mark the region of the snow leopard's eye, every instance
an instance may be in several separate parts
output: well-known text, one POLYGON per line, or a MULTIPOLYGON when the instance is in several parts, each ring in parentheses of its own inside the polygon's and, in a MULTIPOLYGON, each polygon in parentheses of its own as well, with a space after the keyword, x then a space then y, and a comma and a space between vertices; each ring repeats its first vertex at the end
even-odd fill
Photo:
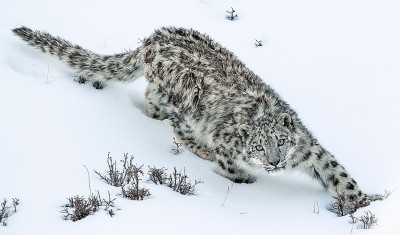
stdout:
POLYGON ((285 141, 285 139, 279 139, 277 144, 279 145, 277 146, 281 146, 284 145, 285 141))
POLYGON ((256 145, 255 148, 257 151, 263 151, 263 149, 262 145, 256 145))

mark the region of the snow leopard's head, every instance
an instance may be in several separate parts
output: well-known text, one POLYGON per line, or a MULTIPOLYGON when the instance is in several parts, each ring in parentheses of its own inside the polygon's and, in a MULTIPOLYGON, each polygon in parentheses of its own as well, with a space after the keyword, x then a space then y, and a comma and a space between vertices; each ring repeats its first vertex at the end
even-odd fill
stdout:
POLYGON ((295 128, 291 116, 286 113, 282 113, 275 119, 268 121, 261 121, 251 125, 245 124, 239 126, 239 134, 243 140, 244 146, 242 153, 243 153, 245 162, 251 166, 264 169, 270 173, 284 170, 286 166, 296 149, 296 147, 299 138, 295 131, 295 128))

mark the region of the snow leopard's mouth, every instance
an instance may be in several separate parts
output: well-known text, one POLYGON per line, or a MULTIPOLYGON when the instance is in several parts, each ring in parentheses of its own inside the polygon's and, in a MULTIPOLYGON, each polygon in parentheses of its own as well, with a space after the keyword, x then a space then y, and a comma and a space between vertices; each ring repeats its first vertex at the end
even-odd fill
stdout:
POLYGON ((265 169, 269 175, 270 175, 274 176, 283 174, 285 171, 285 167, 275 167, 273 168, 267 168, 269 169, 265 168, 265 169))
POLYGON ((275 166, 267 165, 269 166, 264 166, 264 169, 269 173, 277 172, 282 171, 284 171, 286 166, 286 164, 282 165, 275 166))
POLYGON ((288 161, 290 158, 291 157, 287 157, 280 161, 279 162, 279 163, 275 165, 270 165, 272 164, 263 162, 263 168, 270 174, 276 174, 283 173, 285 171, 288 161))

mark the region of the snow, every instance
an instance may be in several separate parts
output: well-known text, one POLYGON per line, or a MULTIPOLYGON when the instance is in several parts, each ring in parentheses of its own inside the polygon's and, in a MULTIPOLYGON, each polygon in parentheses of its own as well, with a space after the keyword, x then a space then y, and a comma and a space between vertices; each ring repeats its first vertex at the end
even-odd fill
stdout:
POLYGON ((2 3, 0 18, 0 111, 0 199, 20 198, 19 211, 10 217, 6 227, 0 226, 0 234, 200 234, 351 234, 400 234, 398 219, 400 215, 399 189, 400 183, 398 140, 400 113, 399 105, 400 51, 400 3, 395 0, 347 0, 327 1, 305 0, 150 0, 146 1, 132 0, 97 1, 79 0, 58 1, 42 0, 31 1, 15 0, 2 3), (379 219, 377 227, 371 230, 353 229, 348 217, 339 218, 327 210, 332 198, 315 182, 298 172, 275 176, 262 175, 254 184, 234 184, 214 172, 215 164, 198 158, 187 150, 178 155, 172 155, 173 133, 168 121, 157 121, 146 117, 143 111, 143 95, 146 84, 144 77, 132 84, 107 84, 104 90, 95 90, 89 85, 80 85, 74 82, 74 73, 55 59, 28 47, 9 30, 20 25, 47 31, 101 54, 110 54, 136 48, 139 41, 160 26, 176 26, 191 27, 208 34, 233 52, 278 92, 297 110, 303 121, 327 149, 333 153, 358 182, 362 189, 369 193, 383 193, 385 189, 394 191, 390 197, 382 202, 376 202, 358 211, 357 216, 370 209, 379 219), (143 177, 142 185, 150 189, 152 196, 142 201, 131 201, 121 198, 119 189, 104 183, 92 170, 105 171, 108 151, 116 159, 122 159, 125 152, 135 156, 135 163, 172 169, 185 169, 191 180, 200 179, 205 182, 196 187, 196 196, 183 196, 166 187, 155 185, 143 177), (89 194, 87 171, 83 165, 90 169, 91 190, 98 190, 104 198, 109 190, 120 209, 112 219, 103 210, 77 222, 65 221, 60 212, 68 197, 89 194), (232 6, 240 18, 232 22, 224 18, 232 6), (316 201, 320 207, 320 214, 312 213, 316 201), (263 41, 264 46, 255 48, 255 39, 263 41))

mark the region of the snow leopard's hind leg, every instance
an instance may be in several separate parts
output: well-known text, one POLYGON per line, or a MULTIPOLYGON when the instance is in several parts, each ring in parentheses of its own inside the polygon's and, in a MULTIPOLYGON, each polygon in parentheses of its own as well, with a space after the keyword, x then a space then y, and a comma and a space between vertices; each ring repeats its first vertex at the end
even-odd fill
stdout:
POLYGON ((146 89, 145 95, 144 106, 145 111, 146 115, 154 119, 161 120, 168 118, 167 111, 166 113, 165 107, 165 103, 162 101, 165 99, 163 95, 159 92, 159 85, 153 82, 150 82, 146 89))

